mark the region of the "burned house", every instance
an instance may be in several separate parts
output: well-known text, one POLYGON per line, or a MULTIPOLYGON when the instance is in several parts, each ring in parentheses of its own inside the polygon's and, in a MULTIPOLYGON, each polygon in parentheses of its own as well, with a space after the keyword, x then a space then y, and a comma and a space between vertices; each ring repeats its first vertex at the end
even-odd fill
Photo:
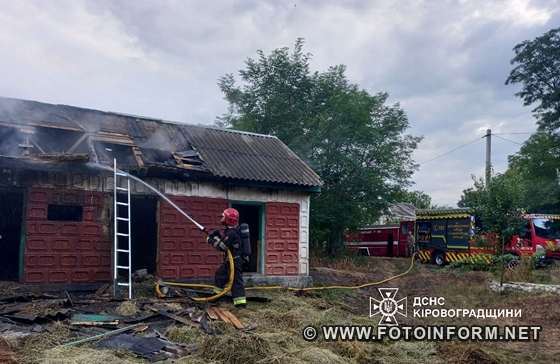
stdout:
MULTIPOLYGON (((162 192, 209 230, 219 228, 219 215, 229 206, 240 210, 241 220, 250 224, 253 255, 247 270, 255 277, 286 277, 297 279, 308 275, 308 236, 310 195, 320 189, 321 181, 313 171, 276 137, 215 128, 174 123, 154 119, 68 106, 5 98, 0 98, 0 274, 0 280, 17 280, 27 283, 69 284, 112 281, 113 227, 113 175, 98 166, 111 166, 115 158, 119 167, 141 178, 162 192)), ((173 208, 139 184, 131 183, 132 270, 144 268, 162 278, 176 280, 211 277, 222 258, 222 254, 208 246, 202 233, 173 208)))

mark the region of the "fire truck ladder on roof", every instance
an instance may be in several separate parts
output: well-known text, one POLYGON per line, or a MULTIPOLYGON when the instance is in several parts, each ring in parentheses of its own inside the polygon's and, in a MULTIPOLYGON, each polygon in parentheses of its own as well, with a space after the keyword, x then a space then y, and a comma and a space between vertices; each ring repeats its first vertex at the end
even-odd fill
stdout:
POLYGON ((119 292, 119 288, 126 288, 128 292, 128 299, 132 299, 131 242, 131 209, 130 180, 127 174, 117 169, 117 163, 115 158, 113 171, 114 183, 114 229, 113 250, 114 262, 113 266, 114 292, 115 297, 119 292), (119 196, 126 195, 126 201, 119 200, 119 196), (124 186, 120 183, 126 178, 126 185, 124 186))

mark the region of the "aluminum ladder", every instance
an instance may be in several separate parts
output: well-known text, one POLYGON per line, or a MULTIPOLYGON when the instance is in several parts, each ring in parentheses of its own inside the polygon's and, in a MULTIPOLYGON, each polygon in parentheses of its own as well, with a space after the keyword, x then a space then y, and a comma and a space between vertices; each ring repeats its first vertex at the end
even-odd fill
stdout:
POLYGON ((113 251, 114 260, 113 269, 113 284, 114 296, 117 296, 121 287, 126 288, 128 292, 128 299, 132 299, 132 273, 131 250, 131 210, 130 179, 127 174, 117 169, 117 162, 114 158, 114 168, 113 172, 114 190, 114 228, 113 251), (120 201, 118 197, 126 194, 126 201, 120 201), (120 182, 126 178, 126 185, 122 186, 120 182), (123 216, 124 210, 126 211, 126 216, 123 216))

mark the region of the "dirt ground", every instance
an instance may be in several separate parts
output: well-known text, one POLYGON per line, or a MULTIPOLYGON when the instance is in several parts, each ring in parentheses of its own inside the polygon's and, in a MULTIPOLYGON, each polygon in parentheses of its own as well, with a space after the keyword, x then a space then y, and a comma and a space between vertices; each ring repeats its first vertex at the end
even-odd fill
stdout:
MULTIPOLYGON (((402 324, 419 325, 435 324, 462 325, 538 325, 543 327, 539 342, 497 342, 473 343, 463 342, 435 343, 436 353, 433 359, 440 359, 447 362, 468 363, 490 362, 502 363, 514 361, 548 363, 558 362, 560 351, 560 296, 547 293, 508 292, 502 293, 493 292, 488 287, 488 280, 499 281, 499 272, 483 271, 471 271, 446 267, 442 269, 431 265, 417 264, 409 274, 382 286, 399 288, 399 296, 409 296, 409 313, 411 313, 411 297, 424 296, 445 298, 445 308, 492 309, 522 309, 522 318, 479 319, 419 318, 408 317, 400 319, 402 324)), ((351 270, 344 269, 339 262, 321 262, 325 267, 315 269, 314 277, 316 282, 334 280, 338 283, 358 283, 358 274, 365 274, 368 280, 376 280, 385 278, 384 272, 395 274, 404 270, 410 262, 399 258, 370 257, 368 262, 357 266, 350 263, 351 270), (329 266, 335 266, 340 274, 331 276, 329 266), (350 274, 357 276, 350 279, 350 274)), ((545 268, 534 270, 529 274, 517 271, 506 271, 506 281, 525 281, 556 284, 560 278, 560 264, 557 262, 545 268)), ((367 296, 378 297, 376 288, 368 288, 351 294, 355 301, 356 315, 360 312, 367 314, 368 307, 367 296)))
MULTIPOLYGON (((230 324, 218 321, 210 321, 210 325, 218 334, 208 335, 196 325, 186 325, 170 320, 157 322, 158 328, 172 342, 188 344, 197 349, 193 353, 179 359, 167 360, 167 363, 413 363, 498 363, 521 362, 556 363, 560 354, 560 295, 521 293, 497 293, 489 290, 487 281, 498 277, 498 273, 435 267, 417 264, 408 275, 386 283, 380 286, 399 288, 398 298, 408 296, 408 317, 401 317, 399 323, 414 325, 444 324, 489 325, 542 325, 541 341, 524 343, 512 342, 389 342, 308 342, 302 339, 302 329, 308 325, 318 326, 328 324, 352 324, 377 325, 378 318, 369 318, 369 297, 379 297, 376 287, 357 290, 328 290, 302 294, 283 291, 255 291, 250 294, 269 297, 271 302, 250 302, 246 309, 235 310, 228 301, 219 303, 220 307, 230 309, 249 330, 237 330, 230 324), (412 317, 412 298, 416 296, 445 297, 445 308, 477 308, 522 309, 522 318, 494 319, 422 319, 412 317)), ((100 349, 94 342, 67 349, 58 345, 76 339, 76 331, 69 328, 66 321, 44 323, 45 330, 25 338, 14 349, 17 362, 28 363, 138 363, 147 361, 124 350, 100 349)), ((372 257, 355 261, 349 258, 334 261, 314 260, 311 273, 316 285, 339 284, 357 284, 380 280, 405 271, 411 262, 407 259, 372 257)), ((529 278, 539 282, 557 282, 560 274, 559 266, 555 265, 533 273, 529 278)), ((135 307, 121 306, 114 303, 108 311, 133 316, 142 314, 141 299, 137 299, 135 307)), ((183 312, 194 305, 189 299, 167 305, 178 312, 183 312)), ((8 285, 6 289, 18 291, 17 285, 8 285)), ((201 313, 209 306, 195 306, 201 313)))

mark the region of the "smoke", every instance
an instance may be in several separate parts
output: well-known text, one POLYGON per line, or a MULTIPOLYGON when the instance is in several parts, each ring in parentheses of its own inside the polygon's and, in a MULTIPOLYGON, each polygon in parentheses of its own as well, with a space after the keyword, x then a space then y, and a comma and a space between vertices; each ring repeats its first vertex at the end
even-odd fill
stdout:
MULTIPOLYGON (((24 143, 26 138, 25 134, 18 129, 4 126, 0 126, 0 155, 13 157, 21 155, 21 150, 19 146, 24 143)), ((22 118, 17 116, 24 110, 24 104, 19 100, 4 98, 0 97, 0 123, 9 124, 24 125, 22 118)), ((29 132, 34 132, 34 128, 29 128, 29 132)))
MULTIPOLYGON (((32 101, 0 97, 0 122, 14 127, 0 126, 0 155, 15 157, 22 156, 24 151, 40 152, 39 148, 32 148, 28 146, 34 143, 44 149, 45 153, 61 153, 71 147, 80 137, 82 132, 88 135, 94 135, 103 130, 127 133, 130 117, 107 112, 85 109, 64 105, 56 105, 32 101), (80 132, 65 131, 54 128, 49 128, 49 124, 72 127, 80 130, 80 132), (44 124, 45 128, 35 128, 29 124, 44 124)), ((173 134, 177 131, 165 124, 141 120, 131 122, 148 123, 140 127, 146 134, 145 138, 135 138, 136 144, 142 148, 159 150, 171 153, 190 149, 180 137, 173 134)), ((95 160, 95 152, 93 156, 95 160)))
POLYGON ((167 151, 171 153, 176 151, 177 146, 172 142, 166 128, 161 126, 155 130, 153 134, 149 136, 146 140, 138 145, 142 148, 146 148, 163 150, 167 151))
POLYGON ((75 132, 52 129, 37 128, 32 125, 53 123, 68 126, 93 133, 99 130, 99 113, 91 111, 86 111, 63 105, 53 105, 34 101, 22 100, 0 97, 0 123, 4 124, 0 129, 0 155, 15 157, 33 153, 46 152, 44 153, 60 152, 72 145, 80 136, 75 132), (31 146, 34 144, 42 146, 43 149, 31 146), (88 124, 89 128, 83 126, 88 124))
POLYGON ((0 97, 0 122, 9 123, 13 123, 22 124, 22 118, 17 116, 22 114, 25 109, 25 104, 23 101, 9 98, 0 97))

